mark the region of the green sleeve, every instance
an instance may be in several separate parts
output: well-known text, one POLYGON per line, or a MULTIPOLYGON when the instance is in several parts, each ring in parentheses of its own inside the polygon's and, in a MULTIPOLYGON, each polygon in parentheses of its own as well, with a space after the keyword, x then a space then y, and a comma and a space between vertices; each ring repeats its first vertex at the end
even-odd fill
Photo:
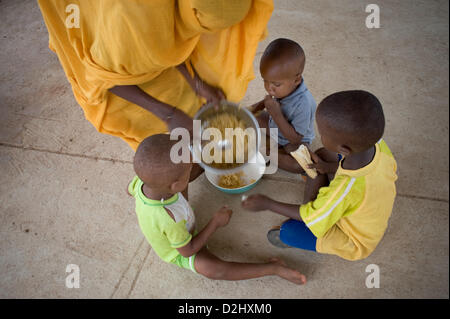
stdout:
POLYGON ((137 186, 139 179, 136 175, 130 183, 129 183, 128 187, 128 191, 130 195, 135 196, 135 195, 137 191, 137 186))
POLYGON ((185 220, 175 223, 172 219, 171 222, 166 225, 164 230, 164 234, 165 234, 172 248, 180 248, 186 246, 190 242, 192 238, 192 234, 189 233, 185 226, 186 222, 185 220))

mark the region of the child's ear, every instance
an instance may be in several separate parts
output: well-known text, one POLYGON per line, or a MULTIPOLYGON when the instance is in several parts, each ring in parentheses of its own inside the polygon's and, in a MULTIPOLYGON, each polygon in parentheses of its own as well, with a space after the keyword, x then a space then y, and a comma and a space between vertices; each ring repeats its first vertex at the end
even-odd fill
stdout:
POLYGON ((301 83, 302 79, 302 75, 299 73, 296 75, 295 82, 294 81, 295 85, 297 85, 301 83))
POLYGON ((338 153, 339 153, 344 156, 347 156, 351 154, 352 152, 351 148, 345 145, 339 145, 338 148, 338 153))
POLYGON ((182 182, 178 181, 174 181, 170 186, 170 190, 174 193, 183 192, 186 187, 186 185, 182 182))

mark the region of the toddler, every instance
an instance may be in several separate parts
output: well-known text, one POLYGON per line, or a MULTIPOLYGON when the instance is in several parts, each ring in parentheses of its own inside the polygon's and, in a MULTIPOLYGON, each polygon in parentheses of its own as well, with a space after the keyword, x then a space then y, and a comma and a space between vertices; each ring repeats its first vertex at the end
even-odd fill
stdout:
POLYGON ((207 241, 216 230, 227 225, 232 215, 232 210, 226 206, 219 209, 204 228, 197 233, 195 227, 195 216, 192 209, 182 193, 187 187, 191 175, 192 163, 172 163, 170 156, 170 149, 178 142, 170 139, 169 134, 158 134, 146 138, 139 145, 134 158, 134 168, 137 175, 129 185, 128 192, 135 198, 137 218, 142 232, 157 255, 164 261, 191 270, 208 278, 226 280, 240 280, 272 275, 276 275, 296 284, 305 284, 306 277, 296 270, 287 267, 285 263, 278 259, 272 259, 267 263, 240 263, 223 261, 211 253, 206 247, 207 241))
POLYGON ((289 154, 303 144, 309 145, 315 137, 314 126, 314 119, 316 107, 316 102, 307 88, 302 75, 305 65, 305 54, 300 45, 292 40, 280 38, 271 42, 264 52, 260 62, 260 69, 261 75, 264 80, 264 86, 268 94, 264 99, 251 107, 252 112, 256 114, 260 127, 265 129, 269 136, 271 127, 278 129, 278 135, 270 135, 279 144, 278 159, 278 164, 280 168, 291 172, 304 174, 304 171, 295 159, 289 154), (257 113, 265 108, 265 111, 257 113))

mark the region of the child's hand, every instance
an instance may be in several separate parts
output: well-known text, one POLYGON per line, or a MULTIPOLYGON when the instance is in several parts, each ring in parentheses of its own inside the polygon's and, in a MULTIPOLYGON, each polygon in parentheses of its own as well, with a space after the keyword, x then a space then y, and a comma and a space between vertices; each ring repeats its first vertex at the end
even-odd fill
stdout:
POLYGON ((266 109, 271 116, 273 117, 277 115, 281 114, 281 108, 280 104, 277 100, 273 98, 269 95, 267 95, 264 100, 264 104, 266 109))
POLYGON ((254 211, 260 211, 269 209, 269 206, 271 199, 264 195, 260 194, 254 194, 256 195, 251 195, 246 199, 242 202, 242 207, 247 210, 254 211))
POLYGON ((265 108, 264 101, 264 100, 259 101, 261 102, 256 103, 249 107, 249 110, 254 114, 256 114, 257 113, 265 108))
POLYGON ((314 163, 307 166, 310 168, 314 168, 321 174, 334 173, 336 170, 336 164, 338 163, 330 163, 325 161, 321 158, 314 152, 312 151, 308 148, 309 152, 310 152, 311 158, 314 163))
POLYGON ((222 227, 226 226, 231 218, 232 213, 233 213, 231 209, 226 205, 225 205, 217 211, 214 215, 213 219, 217 227, 222 227))

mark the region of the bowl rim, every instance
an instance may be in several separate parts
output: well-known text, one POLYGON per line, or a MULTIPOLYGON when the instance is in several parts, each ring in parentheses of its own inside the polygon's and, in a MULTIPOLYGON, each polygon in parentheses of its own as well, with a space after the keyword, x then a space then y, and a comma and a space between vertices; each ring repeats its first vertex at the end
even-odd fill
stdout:
MULTIPOLYGON (((203 162, 200 155, 200 159, 197 153, 201 154, 201 150, 199 145, 195 145, 194 140, 196 140, 194 131, 194 138, 189 147, 195 163, 197 163, 206 171, 211 171, 218 174, 231 174, 239 171, 245 168, 249 164, 253 164, 257 163, 257 159, 261 142, 261 134, 259 124, 255 116, 245 107, 239 107, 239 103, 229 102, 231 101, 220 102, 225 104, 230 105, 241 110, 248 115, 253 124, 256 129, 256 150, 255 154, 244 163, 236 167, 228 169, 221 169, 215 168, 203 162)), ((198 120, 202 114, 210 109, 214 106, 213 103, 209 103, 200 108, 200 109, 194 116, 193 120, 198 120)), ((198 139, 201 140, 201 135, 198 139)))
MULTIPOLYGON (((238 188, 225 188, 218 185, 212 180, 212 176, 208 175, 212 173, 216 174, 215 172, 209 171, 209 172, 205 170, 205 173, 206 177, 211 184, 217 188, 228 192, 231 191, 237 191, 242 190, 257 183, 264 175, 266 170, 265 161, 263 155, 258 151, 256 157, 263 160, 261 162, 260 160, 262 171, 262 172, 259 177, 259 178, 254 181, 254 182, 238 188)), ((220 171, 220 175, 222 175, 225 173, 222 171, 220 171)), ((250 163, 253 164, 259 165, 257 160, 256 163, 250 163)))

